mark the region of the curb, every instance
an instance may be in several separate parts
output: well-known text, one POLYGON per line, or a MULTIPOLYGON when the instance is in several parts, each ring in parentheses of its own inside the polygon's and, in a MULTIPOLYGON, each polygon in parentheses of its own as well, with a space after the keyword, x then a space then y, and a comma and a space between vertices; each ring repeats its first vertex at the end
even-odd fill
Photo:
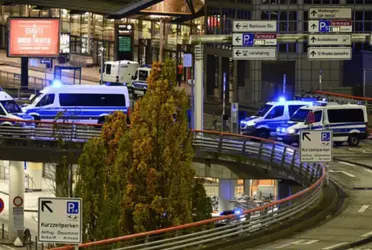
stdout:
POLYGON ((304 213, 281 224, 274 226, 268 230, 256 233, 253 233, 248 236, 244 236, 228 240, 223 243, 208 246, 203 248, 203 250, 207 250, 226 249, 233 250, 250 249, 257 246, 283 238, 295 233, 314 226, 322 220, 327 220, 331 219, 333 214, 335 214, 340 207, 340 202, 342 208, 343 201, 336 190, 340 188, 333 183, 330 186, 323 189, 321 200, 316 204, 311 207, 304 213), (315 213, 308 218, 307 217, 310 213, 315 213), (295 223, 296 221, 302 223, 295 223), (323 209, 320 207, 326 207, 323 209), (318 213, 317 210, 321 210, 318 213))
POLYGON ((347 160, 336 157, 333 157, 333 159, 339 161, 351 164, 362 167, 369 169, 371 169, 372 171, 372 166, 366 165, 367 164, 356 163, 352 161, 347 160))

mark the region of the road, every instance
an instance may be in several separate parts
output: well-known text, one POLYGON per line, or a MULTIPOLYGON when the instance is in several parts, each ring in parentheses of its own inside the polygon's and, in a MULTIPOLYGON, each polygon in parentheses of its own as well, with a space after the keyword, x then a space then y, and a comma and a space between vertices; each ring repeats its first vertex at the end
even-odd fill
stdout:
MULTIPOLYGON (((359 190, 353 188, 364 187, 372 187, 372 170, 348 163, 342 160, 350 161, 355 161, 359 163, 368 163, 372 166, 372 142, 366 141, 359 147, 353 148, 345 146, 334 149, 334 157, 340 158, 341 160, 335 161, 330 165, 330 177, 341 186, 348 195, 344 207, 338 216, 335 217, 317 227, 271 243, 253 248, 264 250, 272 249, 311 250, 317 249, 322 250, 331 250, 368 237, 372 235, 372 190, 359 190)), ((372 249, 372 244, 369 244, 355 249, 372 249)))

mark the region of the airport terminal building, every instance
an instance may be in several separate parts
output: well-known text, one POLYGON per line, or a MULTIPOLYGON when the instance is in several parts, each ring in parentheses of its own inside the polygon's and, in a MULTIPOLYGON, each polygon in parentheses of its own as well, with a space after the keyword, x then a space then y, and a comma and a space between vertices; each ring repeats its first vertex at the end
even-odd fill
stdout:
MULTIPOLYGON (((105 60, 115 60, 116 56, 115 34, 116 24, 134 24, 133 59, 142 63, 151 63, 159 58, 160 39, 164 40, 164 56, 176 59, 178 63, 182 63, 183 52, 189 52, 193 50, 191 46, 186 45, 190 35, 206 34, 231 35, 233 20, 276 20, 278 25, 277 34, 295 34, 308 33, 308 12, 310 8, 317 7, 352 8, 352 25, 353 33, 372 33, 372 1, 368 0, 229 0, 221 1, 217 0, 193 1, 195 8, 195 13, 187 18, 181 18, 160 13, 175 0, 163 0, 152 12, 132 14, 120 19, 111 19, 104 15, 71 10, 43 8, 38 6, 5 4, 0 7, 0 47, 5 49, 7 40, 7 30, 6 25, 8 16, 23 16, 60 17, 62 21, 61 32, 69 35, 68 46, 68 52, 71 58, 82 56, 89 58, 93 65, 99 63, 98 49, 102 46, 106 47, 105 60), (159 11, 157 16, 154 12, 159 11)), ((226 74, 226 93, 228 102, 237 102, 241 104, 254 105, 275 97, 282 92, 284 81, 287 97, 301 90, 317 89, 321 86, 322 90, 331 90, 336 92, 360 94, 364 82, 366 86, 366 95, 368 95, 371 63, 368 63, 370 46, 370 42, 352 44, 353 55, 351 60, 341 61, 335 60, 311 61, 307 59, 308 42, 304 41, 300 43, 277 44, 278 60, 274 61, 233 61, 232 56, 232 44, 223 45, 209 44, 204 46, 204 73, 205 95, 222 100, 223 86, 223 75, 226 74)), ((188 12, 186 4, 176 13, 188 12)))

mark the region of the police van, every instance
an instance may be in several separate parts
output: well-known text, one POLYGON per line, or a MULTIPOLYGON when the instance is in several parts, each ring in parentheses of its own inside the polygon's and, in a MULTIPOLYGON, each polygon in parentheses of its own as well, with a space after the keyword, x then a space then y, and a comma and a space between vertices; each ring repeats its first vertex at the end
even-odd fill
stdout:
POLYGON ((103 82, 114 82, 127 83, 131 83, 132 80, 136 73, 137 69, 139 66, 138 62, 125 60, 121 60, 123 61, 109 61, 105 62, 103 69, 104 70, 103 75, 103 82))
POLYGON ((0 125, 3 126, 11 126, 30 127, 34 127, 34 123, 26 123, 22 121, 29 120, 33 120, 33 117, 23 113, 22 110, 14 100, 9 94, 5 92, 0 88, 0 118, 3 120, 0 120, 0 125), (10 121, 13 120, 15 121, 10 121))
POLYGON ((130 102, 127 86, 86 85, 63 85, 55 84, 45 88, 38 94, 32 97, 29 104, 24 106, 22 110, 36 120, 49 121, 54 121, 58 114, 62 114, 61 120, 62 119, 66 121, 75 122, 95 124, 101 124, 105 122, 105 117, 116 111, 121 111, 125 113, 128 113, 130 102))
POLYGON ((271 136, 276 136, 276 128, 281 124, 289 120, 292 115, 300 108, 304 106, 312 105, 315 99, 300 100, 293 100, 287 101, 283 98, 279 98, 279 100, 274 102, 269 102, 260 108, 256 114, 252 116, 240 121, 240 133, 246 135, 250 135, 259 137, 264 138, 268 138, 271 136))
POLYGON ((148 87, 147 80, 151 73, 151 67, 149 66, 144 65, 144 66, 138 68, 133 78, 132 84, 128 85, 128 87, 132 89, 132 92, 134 97, 139 96, 143 96, 146 92, 148 87))
POLYGON ((361 140, 366 139, 367 137, 368 118, 366 108, 364 105, 350 104, 340 104, 331 103, 320 106, 309 106, 300 108, 291 118, 287 123, 278 126, 277 131, 277 139, 288 144, 298 143, 300 131, 309 129, 316 130, 333 130, 333 142, 337 145, 341 145, 345 142, 347 142, 349 146, 357 146, 361 140), (311 114, 313 121, 309 121, 310 114, 311 114))

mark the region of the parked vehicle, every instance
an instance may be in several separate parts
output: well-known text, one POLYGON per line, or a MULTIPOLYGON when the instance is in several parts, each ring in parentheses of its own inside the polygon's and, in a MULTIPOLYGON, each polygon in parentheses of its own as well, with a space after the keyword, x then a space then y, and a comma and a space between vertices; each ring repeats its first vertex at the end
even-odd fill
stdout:
POLYGON ((298 143, 299 139, 299 135, 302 130, 312 129, 313 130, 332 130, 333 134, 333 142, 337 145, 341 145, 345 142, 347 142, 349 146, 357 146, 360 142, 360 140, 366 139, 368 136, 367 132, 368 122, 368 117, 365 105, 347 104, 342 105, 338 104, 332 104, 330 103, 323 106, 309 106, 300 108, 291 118, 288 122, 277 127, 277 139, 288 144, 298 143), (308 117, 311 112, 315 122, 309 125, 308 117))

